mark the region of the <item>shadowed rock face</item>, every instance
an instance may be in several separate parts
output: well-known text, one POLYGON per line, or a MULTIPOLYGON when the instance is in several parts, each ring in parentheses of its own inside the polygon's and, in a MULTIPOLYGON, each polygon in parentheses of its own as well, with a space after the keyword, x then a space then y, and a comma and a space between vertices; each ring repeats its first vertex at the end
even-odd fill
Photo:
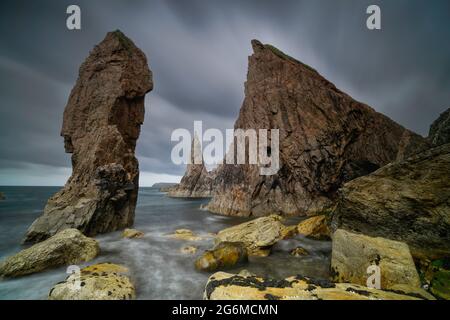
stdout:
POLYGON ((450 108, 445 111, 445 112, 441 114, 439 118, 431 125, 429 135, 429 139, 432 144, 436 146, 448 143, 450 143, 450 108))
POLYGON ((342 229, 358 232, 371 236, 381 237, 406 242, 409 246, 414 257, 419 258, 437 259, 450 256, 450 143, 433 148, 402 161, 392 163, 367 176, 361 177, 346 184, 340 189, 336 209, 332 216, 331 226, 333 230, 342 229))
POLYGON ((76 228, 90 236, 127 227, 133 224, 138 191, 139 165, 134 153, 136 144, 144 118, 144 96, 153 89, 152 74, 148 67, 144 53, 134 45, 132 41, 120 32, 116 31, 107 34, 106 38, 98 45, 93 50, 80 68, 77 82, 71 93, 64 115, 62 130, 66 153, 72 153, 73 173, 63 189, 49 199, 42 216, 37 219, 28 230, 25 241, 30 242, 41 241, 61 230, 68 228, 76 228))
POLYGON ((364 104, 358 102, 339 90, 331 83, 318 74, 315 70, 288 56, 270 45, 264 45, 256 40, 252 41, 254 53, 249 59, 248 79, 245 85, 245 99, 238 119, 235 124, 235 129, 280 129, 280 169, 276 175, 261 177, 258 165, 223 165, 218 168, 214 188, 214 197, 207 207, 210 211, 226 215, 261 216, 273 213, 288 215, 303 215, 320 211, 329 206, 335 197, 337 189, 344 183, 360 176, 368 174, 394 160, 403 158, 407 155, 425 147, 426 143, 425 139, 408 130, 364 104))

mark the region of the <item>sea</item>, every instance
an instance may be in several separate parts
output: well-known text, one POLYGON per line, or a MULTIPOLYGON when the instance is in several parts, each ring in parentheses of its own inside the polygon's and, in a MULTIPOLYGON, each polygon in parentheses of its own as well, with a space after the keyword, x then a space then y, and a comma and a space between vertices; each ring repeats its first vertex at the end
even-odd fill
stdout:
MULTIPOLYGON (((208 278, 212 273, 197 271, 194 267, 194 260, 206 250, 214 246, 213 240, 209 235, 223 229, 250 220, 246 218, 219 216, 200 209, 201 205, 207 203, 209 199, 179 199, 169 198, 157 188, 140 188, 136 212, 134 228, 144 232, 145 236, 140 239, 123 239, 119 231, 95 237, 100 242, 101 254, 93 260, 80 265, 80 267, 97 263, 108 262, 120 264, 129 268, 131 278, 135 286, 138 299, 158 299, 197 300, 203 298, 203 292, 208 278), (189 229, 199 235, 204 236, 204 240, 192 242, 171 239, 166 236, 178 229, 189 229), (199 249, 195 255, 182 254, 180 249, 186 246, 194 246, 199 249)), ((279 241, 274 247, 269 257, 251 257, 248 264, 226 271, 232 273, 237 273, 245 269, 257 275, 276 279, 280 279, 299 274, 315 278, 328 278, 331 253, 331 242, 312 240, 299 235, 292 239, 279 241), (297 257, 292 256, 288 253, 299 245, 309 251, 309 256, 297 257)), ((20 244, 29 226, 42 212, 48 198, 58 191, 61 187, 0 187, 0 192, 4 193, 6 199, 0 201, 0 260, 16 253, 25 248, 20 244)), ((0 300, 36 300, 47 299, 49 291, 54 285, 67 277, 67 267, 62 267, 14 279, 0 279, 0 300)), ((300 218, 290 218, 285 221, 286 225, 299 223, 300 218)))

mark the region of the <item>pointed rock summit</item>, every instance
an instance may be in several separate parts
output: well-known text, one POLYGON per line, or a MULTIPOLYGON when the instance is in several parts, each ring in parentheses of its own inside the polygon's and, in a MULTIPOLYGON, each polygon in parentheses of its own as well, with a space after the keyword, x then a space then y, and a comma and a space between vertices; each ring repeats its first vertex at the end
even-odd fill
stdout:
POLYGON ((171 197, 202 198, 211 197, 214 178, 214 172, 208 172, 204 164, 200 142, 198 137, 196 134, 191 145, 191 155, 190 162, 187 166, 186 172, 181 181, 178 185, 169 189, 168 196, 171 197))
POLYGON ((25 242, 39 242, 64 229, 75 228, 90 236, 131 226, 134 221, 134 214, 138 193, 139 165, 135 155, 136 142, 140 133, 140 127, 144 120, 144 97, 153 88, 152 75, 143 52, 128 38, 121 31, 109 32, 105 39, 95 47, 80 68, 77 82, 71 93, 65 110, 61 135, 64 137, 65 151, 72 154, 72 174, 63 189, 49 199, 43 214, 30 227, 25 238, 25 242))
POLYGON ((249 59, 248 77, 245 86, 245 98, 238 118, 235 124, 235 129, 280 129, 280 168, 277 174, 270 176, 261 176, 258 165, 223 165, 218 168, 214 189, 214 197, 207 207, 210 211, 226 215, 261 216, 273 213, 288 215, 302 215, 320 212, 332 204, 338 189, 344 183, 357 177, 368 174, 394 160, 401 159, 410 154, 425 147, 427 143, 425 139, 410 131, 366 105, 355 100, 338 89, 315 70, 291 57, 272 46, 253 40, 252 44, 254 53, 249 59))

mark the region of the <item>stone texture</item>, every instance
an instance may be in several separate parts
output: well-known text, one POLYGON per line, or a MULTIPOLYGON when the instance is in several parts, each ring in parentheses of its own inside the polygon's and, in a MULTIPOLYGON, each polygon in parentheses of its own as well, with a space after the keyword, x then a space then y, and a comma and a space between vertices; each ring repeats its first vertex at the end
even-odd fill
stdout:
POLYGON ((125 238, 132 239, 136 239, 144 237, 145 235, 144 233, 138 230, 134 229, 125 229, 122 234, 122 237, 125 238))
POLYGON ((49 300, 131 300, 136 298, 135 288, 130 279, 126 276, 128 269, 122 266, 106 263, 91 266, 81 269, 80 273, 71 275, 64 281, 55 285, 49 292, 49 300))
POLYGON ((368 174, 394 160, 403 158, 407 155, 427 146, 426 140, 408 130, 364 104, 356 101, 338 89, 312 68, 286 55, 277 49, 254 40, 252 44, 254 53, 249 59, 248 73, 245 88, 245 98, 238 118, 235 124, 235 129, 280 129, 280 171, 274 176, 261 176, 259 165, 222 165, 217 170, 213 198, 207 207, 212 212, 228 215, 251 216, 262 216, 270 214, 297 215, 316 214, 331 205, 338 189, 342 184, 357 177, 368 174))
POLYGON ((248 261, 248 256, 246 247, 243 243, 235 242, 220 242, 214 249, 206 251, 205 253, 196 260, 195 265, 196 269, 202 271, 208 271, 208 272, 230 268, 248 261))
POLYGON ((62 190, 49 199, 42 216, 37 219, 28 230, 25 241, 30 242, 42 241, 61 230, 69 228, 76 228, 89 236, 121 229, 132 225, 138 192, 139 166, 135 154, 136 141, 140 133, 140 127, 144 120, 144 97, 153 87, 152 74, 148 67, 144 53, 134 45, 132 41, 120 32, 116 31, 107 34, 106 38, 94 48, 80 68, 77 82, 71 93, 65 110, 61 134, 64 138, 65 149, 67 153, 72 153, 72 175, 62 190))
POLYGON ((178 185, 172 187, 167 190, 169 197, 192 198, 204 198, 211 197, 214 183, 215 173, 214 171, 208 172, 204 164, 201 149, 200 142, 197 136, 195 136, 192 142, 191 151, 191 157, 190 162, 187 166, 186 172, 181 181, 178 185), (201 160, 201 164, 196 163, 196 158, 201 160))
POLYGON ((392 163, 367 176, 356 179, 344 185, 340 192, 338 203, 335 212, 332 217, 331 226, 333 230, 340 228, 365 234, 371 236, 378 236, 390 239, 407 242, 414 257, 434 259, 450 256, 450 143, 424 151, 404 161, 392 163))
POLYGON ((386 291, 369 288, 355 284, 341 283, 335 284, 325 280, 312 279, 301 276, 292 277, 280 280, 263 278, 252 275, 235 275, 222 272, 217 272, 209 278, 205 288, 204 295, 204 300, 416 300, 420 299, 431 300, 435 300, 430 294, 419 288, 409 288, 405 286, 394 291, 386 291))
POLYGON ((216 243, 225 242, 242 242, 247 248, 248 254, 252 256, 266 256, 270 254, 271 247, 280 240, 281 240, 286 236, 285 227, 281 222, 282 217, 275 215, 259 218, 219 231, 215 239, 216 243))
POLYGON ((89 261, 95 258, 100 253, 99 245, 96 240, 84 236, 81 232, 76 229, 67 229, 60 232, 43 242, 34 245, 8 258, 0 264, 0 277, 14 277, 23 276, 59 266, 76 264, 89 261))
POLYGON ((379 266, 381 274, 381 289, 390 289, 394 286, 400 284, 407 285, 411 287, 421 287, 420 279, 407 244, 400 242, 377 237, 375 238, 348 232, 344 230, 338 230, 333 235, 331 267, 335 282, 344 282, 365 285, 368 279, 367 268, 372 265, 379 266))
POLYGON ((203 238, 195 234, 195 233, 188 229, 179 229, 175 231, 175 233, 167 235, 167 237, 178 240, 189 241, 199 241, 203 239, 203 238))
POLYGON ((297 233, 313 239, 320 240, 326 240, 330 239, 330 231, 328 226, 327 217, 324 215, 314 216, 303 221, 298 224, 297 229, 297 233))
POLYGON ((431 125, 428 138, 432 144, 436 146, 444 144, 450 143, 450 108, 443 112, 440 116, 435 122, 431 125))

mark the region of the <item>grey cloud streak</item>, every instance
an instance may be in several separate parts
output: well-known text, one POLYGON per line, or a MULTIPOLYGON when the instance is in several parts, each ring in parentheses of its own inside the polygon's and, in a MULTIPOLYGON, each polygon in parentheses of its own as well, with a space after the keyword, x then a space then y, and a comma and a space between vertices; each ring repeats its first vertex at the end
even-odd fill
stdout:
POLYGON ((271 43, 287 53, 312 66, 341 89, 418 133, 425 135, 431 123, 450 103, 450 1, 376 1, 356 0, 342 1, 308 0, 277 1, 273 0, 230 0, 226 1, 188 0, 120 1, 116 0, 66 1, 19 1, 0 2, 0 32, 3 44, 0 48, 0 175, 19 166, 13 163, 30 163, 54 167, 70 167, 70 156, 64 153, 63 144, 59 135, 64 107, 69 93, 76 80, 79 66, 95 44, 102 40, 106 32, 121 28, 147 55, 154 75, 155 89, 147 98, 146 117, 138 147, 142 171, 181 175, 185 169, 170 164, 171 130, 181 127, 191 129, 194 120, 205 120, 205 127, 232 128, 243 98, 243 87, 247 70, 247 56, 251 54, 250 39, 257 38, 266 43, 271 43), (375 32, 365 29, 366 7, 375 3, 382 7, 382 32, 375 32), (79 4, 82 10, 82 30, 70 32, 65 27, 65 9, 70 4, 79 4))

